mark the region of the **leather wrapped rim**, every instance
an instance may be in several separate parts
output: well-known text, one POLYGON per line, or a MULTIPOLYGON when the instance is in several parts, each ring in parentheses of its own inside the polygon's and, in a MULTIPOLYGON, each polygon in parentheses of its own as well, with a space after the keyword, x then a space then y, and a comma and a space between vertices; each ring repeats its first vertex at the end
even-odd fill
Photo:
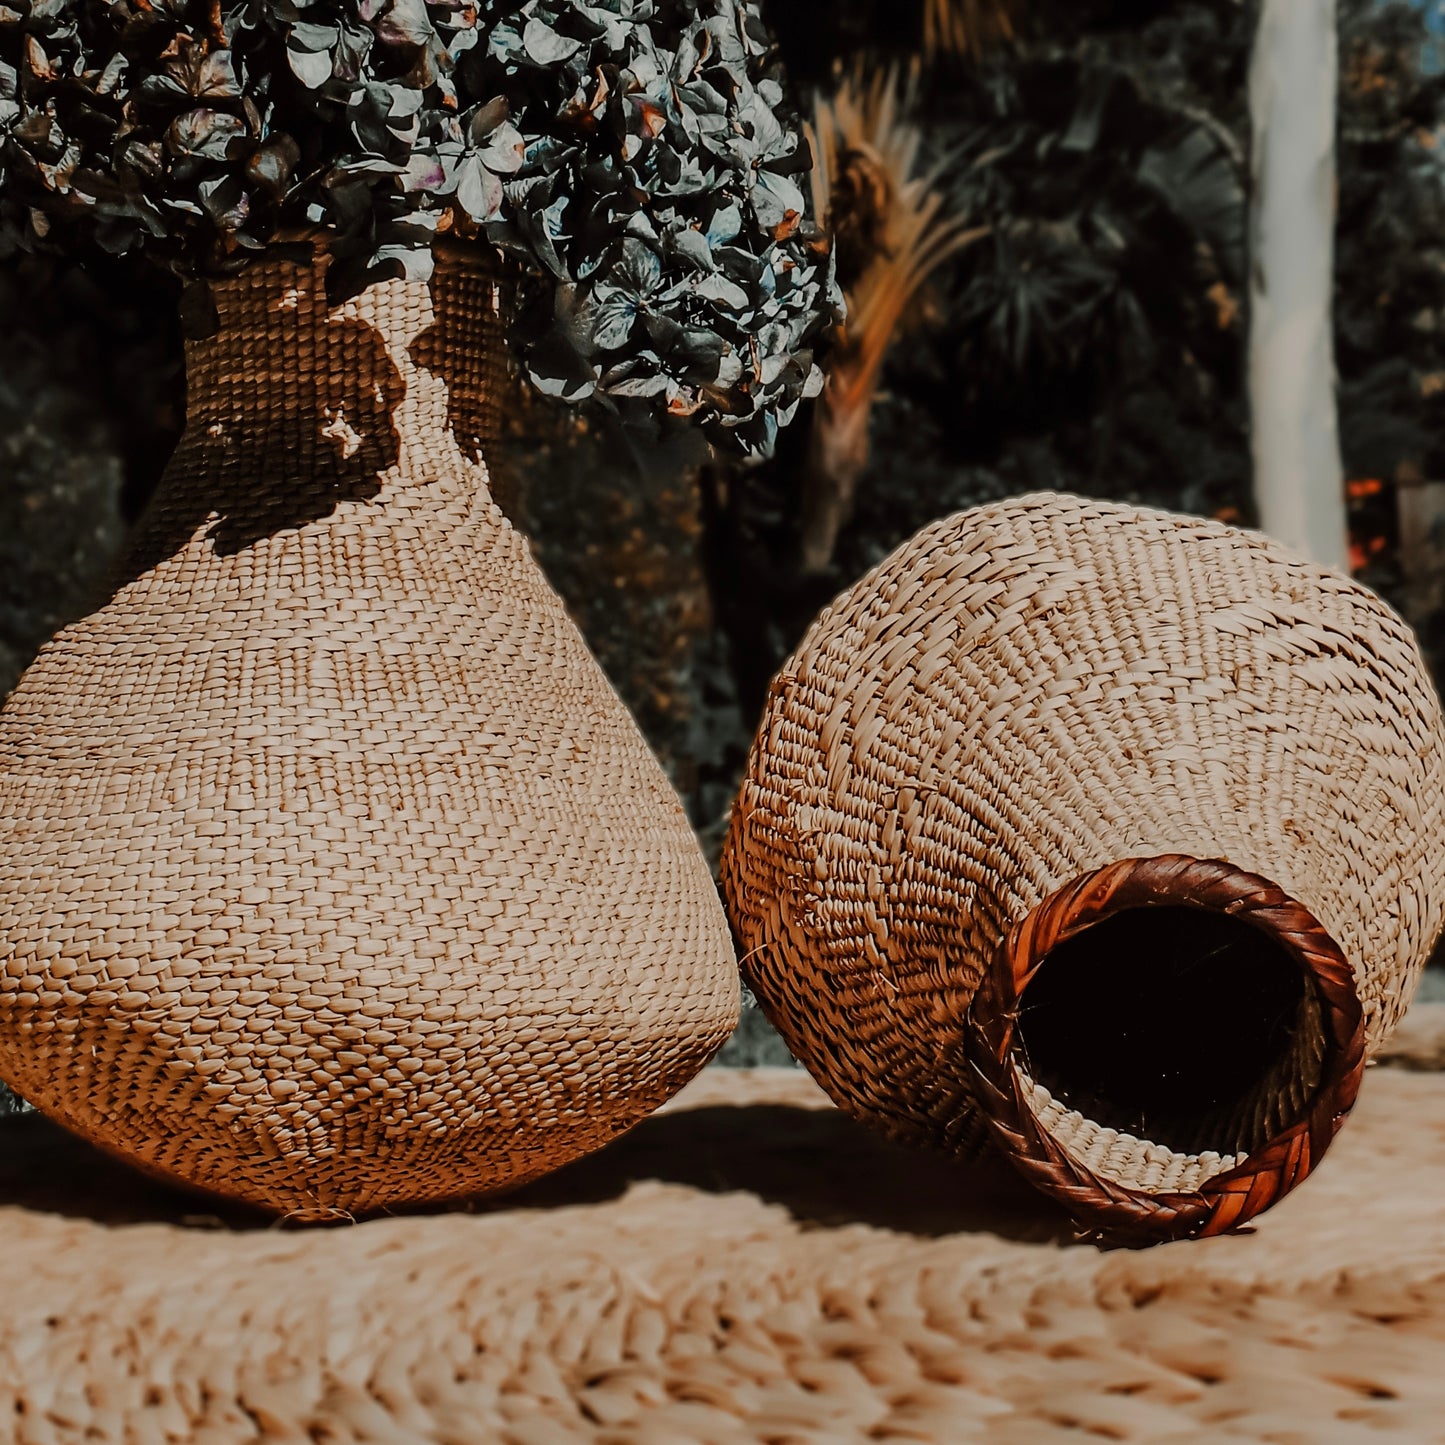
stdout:
POLYGON ((1082 876, 1056 892, 1011 927, 1001 943, 971 1005, 967 1022, 967 1058, 974 1094, 992 1137, 1033 1185, 1062 1204, 1088 1234, 1111 1242, 1139 1246, 1181 1238, 1213 1236, 1236 1230, 1290 1192, 1316 1168, 1355 1103, 1366 1062, 1364 1021, 1350 963, 1314 915, 1270 881, 1220 860, 1202 861, 1179 854, 1120 861, 1082 876), (1032 1110, 1014 1051, 1022 996, 1046 956, 1057 946, 1115 913, 1150 906, 1193 907, 1227 914, 1264 932, 1299 964, 1318 996, 1325 1038, 1319 1085, 1304 1115, 1235 1167, 1210 1178, 1196 1192, 1151 1194, 1099 1177, 1050 1136, 1032 1110))

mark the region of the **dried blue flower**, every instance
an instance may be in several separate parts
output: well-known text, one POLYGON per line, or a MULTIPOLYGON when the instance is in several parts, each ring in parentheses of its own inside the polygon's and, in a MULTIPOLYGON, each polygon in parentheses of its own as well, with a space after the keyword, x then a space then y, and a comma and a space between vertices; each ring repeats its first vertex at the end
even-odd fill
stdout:
POLYGON ((821 386, 811 346, 834 323, 839 303, 828 246, 817 232, 798 179, 811 163, 800 125, 786 105, 756 0, 193 0, 5 0, 0 6, 0 254, 49 247, 141 250, 188 278, 234 269, 279 234, 323 226, 335 257, 330 276, 339 299, 386 275, 427 276, 438 232, 484 237, 521 260, 535 283, 521 338, 532 379, 548 394, 634 412, 688 415, 749 451, 766 451, 801 399, 821 386))

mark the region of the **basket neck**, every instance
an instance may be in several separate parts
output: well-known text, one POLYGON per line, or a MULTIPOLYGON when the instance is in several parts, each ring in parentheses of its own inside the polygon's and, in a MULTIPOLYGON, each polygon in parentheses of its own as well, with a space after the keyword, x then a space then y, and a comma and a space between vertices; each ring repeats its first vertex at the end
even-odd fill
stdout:
POLYGON ((391 457, 407 471, 428 470, 431 463, 451 464, 457 452, 475 462, 495 437, 500 407, 503 327, 498 272, 483 253, 440 251, 430 281, 382 280, 337 307, 325 295, 329 254, 319 246, 308 264, 279 251, 262 256, 238 275, 211 283, 220 326, 210 338, 187 343, 187 444, 216 444, 241 438, 269 449, 280 446, 330 462, 330 453, 391 457))
MULTIPOLYGON (((1036 1185, 1065 1204, 1085 1228, 1120 1242, 1137 1243, 1233 1230, 1297 1186, 1319 1162, 1353 1105, 1365 1065, 1365 1025, 1350 963, 1316 918, 1274 883, 1222 861, 1168 855, 1124 860, 1080 876, 1044 900, 1009 929, 971 1004, 968 1028, 974 1094, 990 1131, 1008 1156, 1036 1185), (1099 1119, 1088 1092, 1104 1087, 1097 1058, 1064 1086, 1083 1085, 1085 1113, 1038 1087, 1034 1066, 1059 1060, 1056 1046, 1034 1061, 1024 1020, 1045 967, 1085 967, 1077 955, 1064 964, 1063 951, 1108 920, 1163 911, 1225 921, 1242 935, 1265 940, 1299 976, 1300 1000, 1270 1067, 1231 1109, 1217 1109, 1210 1123, 1222 1132, 1216 1145, 1192 1144, 1193 1157, 1099 1119)), ((1217 1037, 1221 1073, 1242 1049, 1246 1006, 1217 1037)), ((1152 1063, 1146 1076, 1160 1093, 1169 1072, 1188 1072, 1178 1054, 1164 1068, 1152 1063)), ((1221 965, 1218 935, 1189 966, 1197 973, 1221 965)), ((1063 1023, 1075 1035, 1088 1034, 1091 1018, 1077 1003, 1063 1023)), ((1149 969, 1163 968, 1163 950, 1140 955, 1149 969)), ((1131 1019, 1130 1038, 1149 1032, 1148 1018, 1131 1019)), ((1250 949, 1250 972, 1264 972, 1258 952, 1250 949)), ((1188 922, 1171 926, 1197 931, 1204 925, 1188 922)))
POLYGON ((238 275, 212 283, 219 324, 213 336, 187 344, 187 424, 139 534, 124 573, 132 578, 180 550, 235 555, 264 542, 271 551, 288 548, 318 525, 369 529, 422 525, 429 516, 454 526, 456 513, 492 510, 484 453, 499 432, 506 380, 505 321, 499 268, 483 249, 439 251, 431 280, 382 280, 339 306, 328 302, 325 282, 330 256, 319 246, 310 259, 295 260, 296 247, 263 254, 238 275))

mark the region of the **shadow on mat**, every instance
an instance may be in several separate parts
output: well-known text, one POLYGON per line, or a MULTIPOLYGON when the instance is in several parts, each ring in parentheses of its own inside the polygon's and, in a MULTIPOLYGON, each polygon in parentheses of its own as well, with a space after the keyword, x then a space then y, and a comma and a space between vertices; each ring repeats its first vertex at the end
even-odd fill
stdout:
POLYGON ((1034 1191, 1000 1158, 960 1162, 894 1145, 837 1111, 771 1104, 703 1107, 655 1115, 603 1150, 498 1199, 492 1207, 542 1209, 619 1198, 634 1182, 655 1181, 688 1186, 707 1193, 745 1192, 787 1209, 801 1224, 830 1227, 860 1224, 923 1236, 984 1232, 1015 1240, 1068 1242, 1075 1234, 1064 1213, 1034 1191))
MULTIPOLYGON (((836 1110, 760 1104, 686 1109, 651 1117, 603 1150, 506 1195, 407 1214, 527 1209, 540 1211, 619 1198, 633 1183, 656 1181, 713 1193, 745 1192, 787 1209, 801 1224, 823 1227, 863 1224, 926 1237, 980 1231, 1020 1241, 1068 1241, 1073 1235, 1066 1218, 997 1159, 960 1163, 903 1148, 875 1135, 836 1110)), ((237 1229, 275 1228, 269 1216, 152 1180, 37 1115, 0 1117, 0 1204, 116 1224, 162 1222, 237 1229)))
POLYGON ((17 1207, 109 1224, 166 1223, 245 1229, 270 1227, 272 1220, 261 1212, 156 1180, 105 1153, 37 1113, 0 1116, 0 1207, 17 1207))

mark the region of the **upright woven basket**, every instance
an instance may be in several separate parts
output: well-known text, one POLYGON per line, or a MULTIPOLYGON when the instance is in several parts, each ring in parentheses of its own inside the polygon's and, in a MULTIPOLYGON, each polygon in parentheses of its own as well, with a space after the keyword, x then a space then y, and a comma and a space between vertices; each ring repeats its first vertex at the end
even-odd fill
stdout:
POLYGON ((989 1136, 1090 1230, 1136 1241, 1224 1231, 1262 1210, 1310 1173, 1352 1104, 1366 1058, 1399 1020, 1445 917, 1445 729, 1410 631, 1369 592, 1250 533, 1150 511, 1040 494, 955 516, 923 531, 827 609, 775 682, 735 811, 724 859, 724 885, 748 980, 787 1042, 842 1107, 906 1140, 962 1153, 989 1136))
POLYGON ((717 894, 676 795, 518 536, 490 500, 483 454, 501 404, 503 327, 496 276, 481 260, 443 253, 433 282, 385 281, 338 310, 325 303, 325 256, 299 266, 274 253, 216 288, 221 331, 188 349, 188 426, 112 599, 49 644, 0 714, 0 1077, 59 1122, 150 1170, 294 1215, 323 1216, 510 1186, 600 1145, 666 1100, 725 1039, 736 1017, 736 969, 717 894))

